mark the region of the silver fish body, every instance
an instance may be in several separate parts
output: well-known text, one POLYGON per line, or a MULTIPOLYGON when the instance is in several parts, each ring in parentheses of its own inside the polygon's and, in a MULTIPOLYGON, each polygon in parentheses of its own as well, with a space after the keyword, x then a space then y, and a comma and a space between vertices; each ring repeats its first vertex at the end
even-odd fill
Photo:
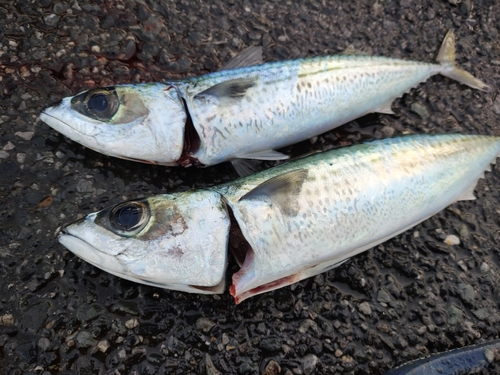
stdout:
MULTIPOLYGON (((68 237, 77 237, 83 247, 76 253, 84 259, 94 252, 105 252, 111 255, 107 263, 94 264, 105 270, 120 267, 136 281, 146 278, 159 286, 171 287, 172 279, 167 283, 171 259, 175 258, 176 265, 197 275, 202 274, 207 261, 202 254, 183 258, 185 254, 197 252, 200 239, 206 239, 205 254, 226 252, 228 243, 244 243, 245 254, 239 271, 232 276, 233 282, 230 291, 237 303, 251 296, 281 287, 334 268, 349 258, 388 239, 426 219, 457 200, 474 199, 473 188, 500 152, 500 138, 483 136, 441 135, 417 135, 372 142, 331 151, 291 162, 208 190, 181 193, 182 201, 173 200, 176 194, 148 198, 149 213, 140 215, 147 224, 156 228, 173 226, 170 222, 156 222, 157 212, 164 209, 152 200, 178 205, 188 203, 190 194, 196 195, 197 218, 192 218, 193 212, 179 207, 175 208, 177 222, 182 218, 187 230, 162 239, 165 249, 155 248, 162 256, 165 268, 165 281, 158 271, 153 278, 145 264, 148 258, 148 241, 153 241, 157 233, 164 233, 158 228, 154 233, 144 225, 134 234, 120 233, 108 222, 95 222, 96 214, 91 214, 81 222, 68 226, 60 237, 61 242, 74 252, 68 237), (138 236, 146 238, 142 249, 127 259, 127 264, 122 262, 118 254, 124 243, 138 236), (216 230, 211 228, 209 219, 201 219, 204 210, 224 220, 213 223, 216 230), (181 256, 179 251, 172 251, 168 241, 185 244, 181 256), (106 238, 119 238, 122 244, 113 251, 106 238), (219 236, 222 241, 214 242, 214 236, 219 236), (142 267, 134 267, 139 258, 142 267), (239 233, 236 239, 230 239, 234 233, 239 233), (227 216, 233 217, 229 227, 227 216)), ((193 292, 212 292, 209 285, 197 286, 191 277, 188 284, 193 292)), ((216 286, 223 282, 222 278, 212 281, 216 286)), ((182 285, 182 279, 177 279, 173 284, 182 285)), ((223 268, 217 275, 225 273, 223 268)))
MULTIPOLYGON (((127 85, 89 90, 42 111, 41 119, 70 138, 95 150, 117 157, 167 165, 212 165, 231 159, 240 172, 245 173, 245 159, 278 160, 287 158, 275 149, 312 137, 370 112, 392 113, 390 106, 395 99, 435 74, 441 74, 478 89, 486 89, 487 85, 454 65, 454 36, 450 31, 445 38, 435 64, 378 57, 347 55, 319 57, 241 67, 236 64, 230 64, 231 69, 170 83, 127 85)), ((259 59, 253 57, 243 61, 247 64, 259 59)))

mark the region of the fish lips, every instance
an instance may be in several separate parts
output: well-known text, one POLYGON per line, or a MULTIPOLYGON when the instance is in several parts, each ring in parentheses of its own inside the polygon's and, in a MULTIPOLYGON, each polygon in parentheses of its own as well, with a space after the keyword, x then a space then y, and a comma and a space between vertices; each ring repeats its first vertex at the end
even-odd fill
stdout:
MULTIPOLYGON (((124 278, 135 281, 130 276, 126 274, 126 268, 120 264, 116 257, 112 255, 103 252, 72 232, 71 228, 67 227, 62 229, 58 237, 60 243, 73 253, 87 262, 105 271, 124 278)), ((77 224, 83 220, 80 220, 70 225, 79 225, 77 224)))
MULTIPOLYGON (((65 108, 59 108, 64 106, 64 99, 58 106, 51 106, 43 109, 39 116, 41 120, 52 128, 66 136, 72 140, 86 145, 90 142, 84 140, 92 140, 101 133, 97 126, 87 125, 82 128, 77 127, 78 119, 75 119, 70 123, 65 113, 65 108)), ((89 144, 89 148, 96 148, 97 144, 93 147, 89 144)))

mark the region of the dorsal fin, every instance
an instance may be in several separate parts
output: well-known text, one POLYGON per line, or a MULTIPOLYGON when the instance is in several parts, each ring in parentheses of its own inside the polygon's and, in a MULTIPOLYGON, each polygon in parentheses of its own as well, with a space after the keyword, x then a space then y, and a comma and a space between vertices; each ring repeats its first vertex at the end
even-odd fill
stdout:
POLYGON ((262 51, 262 47, 258 46, 251 46, 241 52, 223 66, 220 70, 228 70, 248 66, 260 64, 263 62, 262 51))
POLYGON ((255 85, 256 77, 249 78, 241 78, 229 80, 215 85, 195 95, 193 99, 197 100, 208 96, 215 97, 219 102, 224 99, 239 99, 243 98, 247 90, 255 85))
POLYGON ((299 169, 290 171, 274 177, 262 183, 240 198, 240 201, 247 200, 256 200, 269 199, 273 205, 278 206, 282 213, 288 216, 296 216, 298 212, 299 208, 297 197, 300 193, 303 185, 308 175, 308 170, 304 169, 299 169))

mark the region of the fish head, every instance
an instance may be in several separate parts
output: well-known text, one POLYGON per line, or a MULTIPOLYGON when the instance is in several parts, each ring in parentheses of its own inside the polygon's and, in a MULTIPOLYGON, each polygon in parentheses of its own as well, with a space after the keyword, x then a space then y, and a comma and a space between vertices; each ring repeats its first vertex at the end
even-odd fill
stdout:
POLYGON ((121 203, 89 215, 69 225, 62 230, 59 236, 60 243, 86 261, 114 275, 136 282, 163 288, 205 294, 222 293, 225 285, 225 273, 227 262, 227 246, 230 222, 227 211, 220 195, 210 191, 200 191, 161 195, 121 203))
POLYGON ((176 165, 182 153, 187 116, 181 96, 175 86, 157 83, 133 84, 91 89, 74 96, 65 98, 57 104, 46 108, 41 112, 40 119, 56 130, 73 140, 87 147, 104 154, 120 158, 165 165, 176 165))

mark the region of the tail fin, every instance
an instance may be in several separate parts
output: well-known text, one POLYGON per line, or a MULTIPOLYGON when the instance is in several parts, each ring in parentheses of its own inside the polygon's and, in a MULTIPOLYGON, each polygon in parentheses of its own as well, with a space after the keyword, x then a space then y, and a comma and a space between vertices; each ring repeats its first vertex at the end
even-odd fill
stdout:
POLYGON ((469 73, 459 68, 455 64, 455 37, 452 29, 446 35, 443 42, 437 57, 437 62, 441 64, 443 67, 441 74, 473 88, 481 90, 489 90, 491 87, 480 80, 474 77, 469 73))

